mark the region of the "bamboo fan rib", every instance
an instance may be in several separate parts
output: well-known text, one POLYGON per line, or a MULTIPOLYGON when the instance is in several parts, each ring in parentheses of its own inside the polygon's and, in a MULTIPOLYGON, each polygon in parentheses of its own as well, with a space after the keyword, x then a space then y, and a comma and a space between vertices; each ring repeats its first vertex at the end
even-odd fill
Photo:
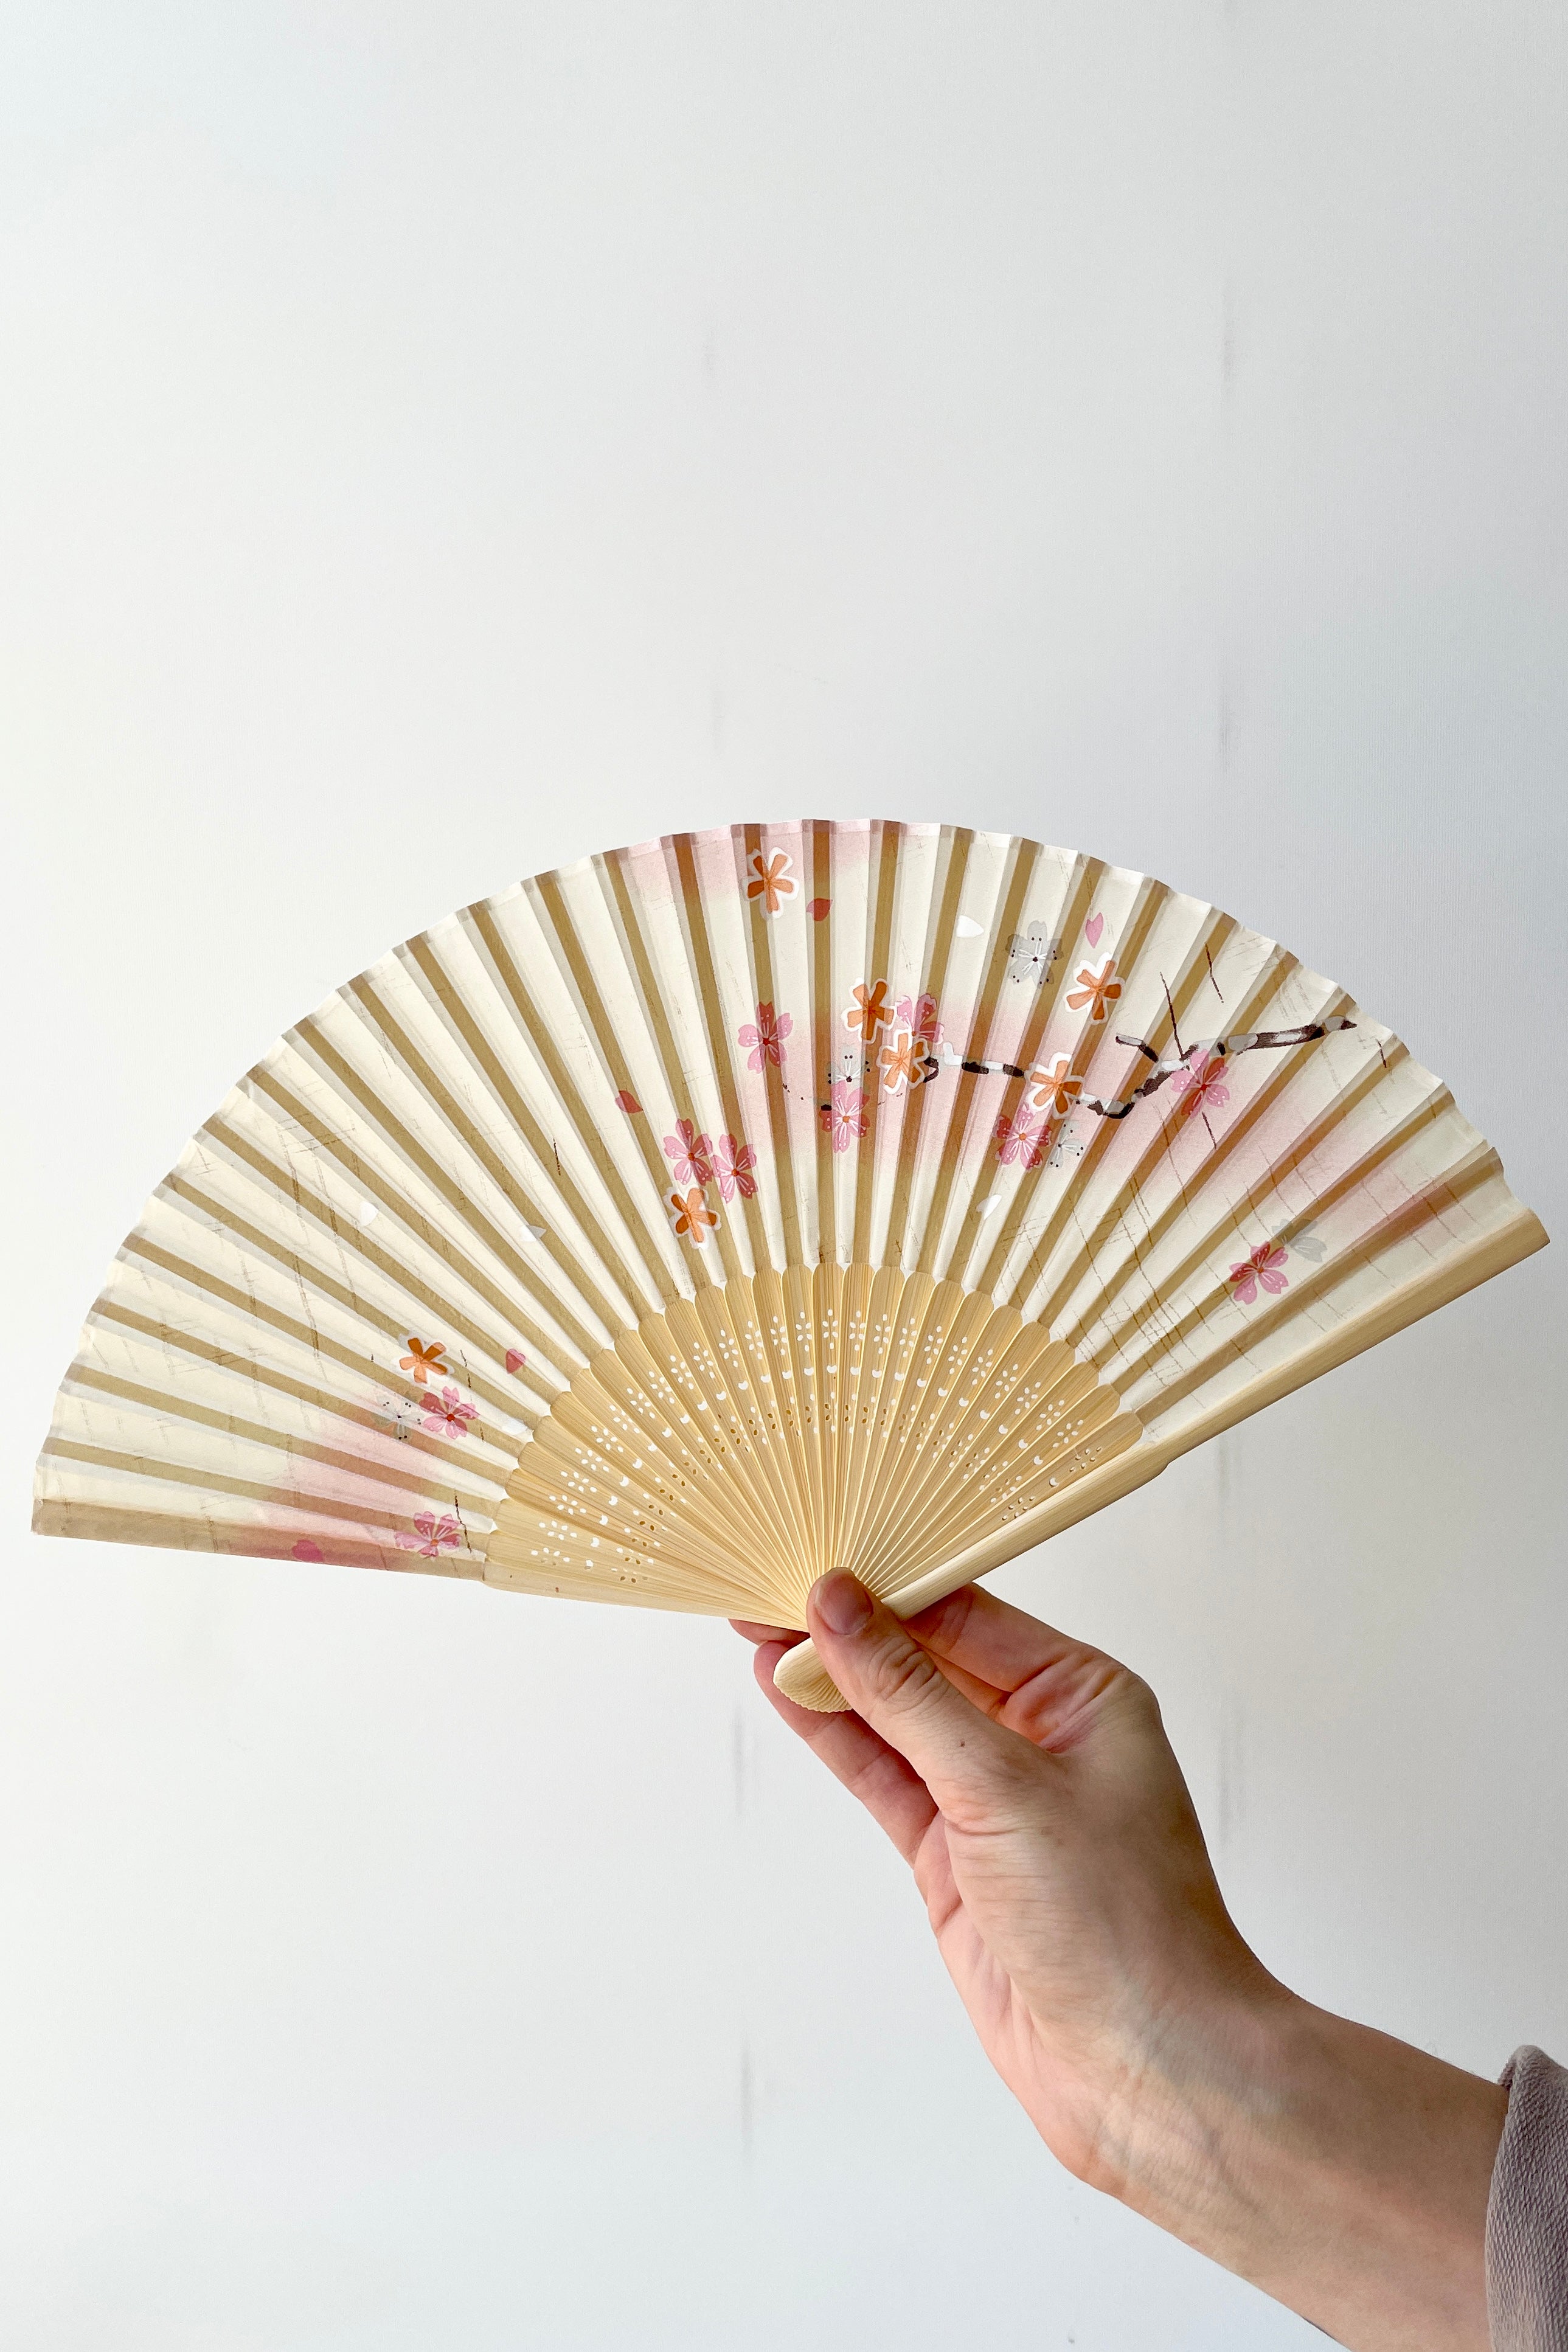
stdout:
MULTIPOLYGON (((1185 1449, 1542 1244, 1543 1230, 1509 1193, 1497 1156, 1391 1034, 1276 944, 1146 877, 1028 841, 945 827, 807 822, 668 837, 531 879, 406 942, 302 1021, 232 1092, 150 1201, 90 1314, 38 1466, 35 1525, 48 1533, 472 1577, 528 1591, 803 1623, 805 1591, 827 1566, 847 1564, 906 1612, 1104 1505, 1185 1449)), ((785 1660, 779 1680, 810 1705, 839 1704, 807 1644, 785 1660)))

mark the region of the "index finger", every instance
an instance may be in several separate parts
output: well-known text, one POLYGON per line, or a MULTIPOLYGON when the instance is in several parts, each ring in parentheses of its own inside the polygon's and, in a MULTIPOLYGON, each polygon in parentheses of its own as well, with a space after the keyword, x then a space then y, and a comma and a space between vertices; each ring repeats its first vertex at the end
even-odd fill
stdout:
POLYGON ((1064 1633, 972 1583, 907 1620, 908 1630, 943 1666, 957 1669, 968 1695, 984 1704, 973 1685, 984 1685, 1005 1700, 1035 1685, 1030 1697, 1045 1700, 1052 1691, 1081 1699, 1085 1682, 1096 1682, 1126 1671, 1103 1653, 1064 1633))
POLYGON ((777 1643, 785 1648, 796 1645, 806 1638, 804 1633, 794 1630, 763 1622, 732 1617, 727 1621, 735 1632, 752 1643, 777 1643))
POLYGON ((761 1643, 753 1662, 756 1680, 774 1711, 819 1758, 837 1780, 858 1798, 911 1867, 938 1810, 923 1780, 902 1755, 889 1746, 870 1726, 855 1713, 824 1714, 796 1706, 773 1684, 773 1674, 785 1643, 761 1643))

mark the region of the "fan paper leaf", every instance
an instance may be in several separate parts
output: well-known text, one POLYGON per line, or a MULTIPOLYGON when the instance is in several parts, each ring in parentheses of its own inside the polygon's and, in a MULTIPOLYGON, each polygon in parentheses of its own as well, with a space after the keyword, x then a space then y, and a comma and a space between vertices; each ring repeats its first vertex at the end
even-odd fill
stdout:
MULTIPOLYGON (((842 1563, 907 1609, 1027 1548, 1217 1430, 1540 1245, 1545 1234, 1509 1192, 1497 1155, 1396 1038, 1279 946, 1148 877, 1031 841, 948 827, 807 822, 668 836, 531 878, 407 941, 304 1018, 232 1091, 148 1202, 90 1313, 38 1466, 35 1524, 47 1533, 468 1577, 520 1589, 801 1623, 812 1579, 842 1563)), ((837 1703, 805 1647, 781 1677, 814 1704, 837 1703)))

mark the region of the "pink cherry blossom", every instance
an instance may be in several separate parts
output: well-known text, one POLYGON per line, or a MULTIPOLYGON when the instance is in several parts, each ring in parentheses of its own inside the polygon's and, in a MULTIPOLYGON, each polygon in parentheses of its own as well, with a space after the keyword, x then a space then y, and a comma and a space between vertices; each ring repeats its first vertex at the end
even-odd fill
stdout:
POLYGON ((819 1108, 819 1124, 830 1138, 834 1152, 844 1151, 852 1141, 861 1139, 867 1133, 868 1123, 865 1109, 865 1096, 862 1089, 846 1082, 837 1082, 832 1087, 829 1103, 819 1108))
POLYGON ((1249 1307, 1257 1300, 1259 1286, 1271 1295, 1281 1294, 1288 1286, 1289 1277, 1280 1270, 1286 1263, 1287 1254, 1284 1247, 1266 1242, 1254 1249, 1247 1259, 1231 1266, 1229 1279, 1233 1286, 1233 1297, 1237 1303, 1249 1307))
POLYGON ((898 1001, 895 1010, 897 1017, 928 1052, 942 1041, 942 1026, 938 1017, 936 999, 927 992, 916 996, 907 996, 898 1001))
POLYGON ((427 1396, 420 1401, 420 1410, 426 1433, 442 1436, 464 1434, 466 1424, 477 1418, 477 1407, 461 1400, 458 1388, 448 1385, 442 1389, 439 1396, 427 1396))
POLYGON ((751 1147, 732 1135, 725 1134, 713 1145, 711 1153, 714 1174, 723 1200, 729 1202, 738 1190, 743 1198, 752 1198, 756 1192, 755 1155, 751 1147))
POLYGON ((461 1520, 448 1513, 438 1519, 431 1509, 415 1515, 413 1535, 399 1533, 395 1539, 399 1549, 418 1553, 423 1557, 435 1559, 443 1551, 457 1549, 463 1533, 461 1520))
POLYGON ((1202 1108, 1220 1108, 1229 1102, 1229 1088, 1224 1084, 1225 1056, 1209 1051, 1194 1063, 1185 1063, 1173 1074, 1169 1082, 1173 1093, 1184 1097, 1184 1109, 1189 1117, 1202 1108))
POLYGON ((743 1047, 751 1048, 748 1058, 751 1069, 761 1072, 769 1063, 777 1067, 784 1058, 784 1042, 794 1030, 793 1017, 787 1013, 777 1014, 771 1001, 757 1003, 755 1023, 742 1024, 737 1032, 737 1041, 743 1047))
POLYGON ((1049 1147, 1053 1131, 1048 1122, 1033 1120, 1026 1109, 1020 1108, 1012 1118, 1005 1116, 998 1119, 994 1130, 998 1142, 998 1160, 1005 1164, 1016 1160, 1025 1170, 1036 1167, 1049 1147))
POLYGON ((672 1172, 677 1182, 683 1186, 702 1186, 712 1181, 713 1171, 710 1160, 711 1143, 708 1134, 697 1132, 691 1119, 679 1119, 676 1124, 676 1134, 663 1138, 663 1150, 673 1163, 672 1172))

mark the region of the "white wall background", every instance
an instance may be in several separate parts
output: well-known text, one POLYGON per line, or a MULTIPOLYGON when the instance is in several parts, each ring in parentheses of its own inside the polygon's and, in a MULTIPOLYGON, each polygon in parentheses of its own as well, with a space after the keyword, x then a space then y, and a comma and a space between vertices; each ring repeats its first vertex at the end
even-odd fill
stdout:
MULTIPOLYGON (((1447 1078, 1549 1225, 1563 1231, 1568 16, 1551 4, 1001 0, 17 0, 0 61, 0 517, 8 825, 5 1372, 0 1599, 0 2336, 22 2352, 838 2352, 1011 2344, 1110 2352, 1291 2352, 1321 2338, 1057 2171, 980 2061, 891 1855, 761 1710, 725 1631, 413 1580, 42 1543, 24 1533, 30 1461, 102 1266, 184 1138, 282 1026, 397 939, 524 872, 661 829, 799 812, 949 818, 1089 847, 1216 899, 1349 985, 1447 1078)), ((1132 1660, 1161 1689, 1243 1928, 1301 1990, 1489 2073, 1525 2037, 1568 2055, 1563 1245, 1291 1401, 1008 1574, 1005 1588, 1132 1660)))

